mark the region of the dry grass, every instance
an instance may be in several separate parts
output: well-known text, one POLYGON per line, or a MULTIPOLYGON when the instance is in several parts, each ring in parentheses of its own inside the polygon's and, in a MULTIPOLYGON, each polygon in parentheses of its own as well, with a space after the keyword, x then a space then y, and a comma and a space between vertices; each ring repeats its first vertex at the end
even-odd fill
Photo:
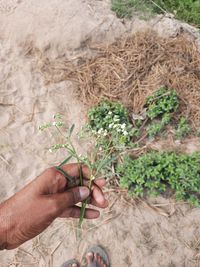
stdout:
POLYGON ((182 35, 172 38, 164 38, 160 37, 153 32, 141 32, 127 38, 118 40, 114 44, 95 47, 96 57, 92 59, 82 59, 80 64, 75 65, 68 61, 58 61, 50 62, 46 59, 40 62, 40 66, 47 82, 57 82, 63 80, 71 80, 77 83, 77 92, 81 98, 87 105, 91 106, 97 103, 103 98, 108 98, 114 100, 120 100, 133 112, 140 112, 145 101, 146 96, 152 94, 158 87, 163 86, 176 89, 181 100, 181 108, 178 114, 188 117, 192 123, 194 128, 198 128, 200 124, 200 55, 194 43, 186 36, 182 35))
POLYGON ((79 92, 83 100, 91 105, 98 102, 101 98, 106 97, 115 100, 121 100, 131 111, 140 112, 144 104, 145 98, 159 87, 163 85, 169 88, 175 88, 177 91, 182 103, 182 107, 181 111, 185 116, 189 116, 195 127, 200 126, 200 56, 195 45, 184 36, 179 36, 175 38, 171 38, 167 39, 158 37, 156 34, 152 33, 139 33, 124 40, 120 40, 110 46, 101 48, 98 57, 89 61, 77 70, 78 88, 79 92))

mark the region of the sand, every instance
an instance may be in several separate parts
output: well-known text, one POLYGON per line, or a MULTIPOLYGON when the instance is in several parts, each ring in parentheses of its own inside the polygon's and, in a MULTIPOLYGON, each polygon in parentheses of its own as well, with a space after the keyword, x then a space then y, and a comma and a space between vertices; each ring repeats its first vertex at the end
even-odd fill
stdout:
MULTIPOLYGON (((52 143, 56 142, 57 138, 52 138, 49 133, 43 134, 39 133, 38 126, 42 123, 51 119, 53 114, 58 112, 63 114, 68 125, 75 123, 77 133, 86 120, 86 108, 74 94, 73 84, 69 82, 53 83, 46 84, 40 68, 44 58, 65 60, 70 59, 75 59, 80 55, 86 55, 90 44, 98 42, 112 42, 118 37, 149 27, 154 29, 160 34, 166 36, 177 35, 182 29, 183 25, 175 20, 167 17, 157 17, 149 22, 141 21, 136 17, 130 22, 118 19, 110 10, 109 1, 75 0, 42 0, 38 1, 28 0, 0 0, 0 164, 0 202, 12 195, 35 177, 44 169, 59 162, 63 159, 62 153, 50 154, 46 148, 52 143), (40 53, 29 53, 36 47, 40 53)), ((126 201, 126 195, 106 189, 106 194, 110 201, 109 209, 103 211, 99 220, 85 223, 82 238, 77 238, 74 220, 58 219, 42 234, 15 250, 0 252, 0 267, 15 266, 59 267, 65 260, 74 257, 81 259, 85 249, 90 245, 95 243, 102 244, 108 251, 113 266, 142 267, 167 267, 198 266, 198 255, 200 251, 199 239, 200 235, 200 215, 198 209, 191 209, 183 204, 176 204, 169 200, 156 200, 161 206, 150 206, 145 203, 140 203, 136 205, 134 201, 126 201)), ((75 144, 80 153, 85 153, 88 145, 80 143, 79 139, 74 137, 75 144)), ((196 32, 193 28, 184 25, 186 30, 196 32)))

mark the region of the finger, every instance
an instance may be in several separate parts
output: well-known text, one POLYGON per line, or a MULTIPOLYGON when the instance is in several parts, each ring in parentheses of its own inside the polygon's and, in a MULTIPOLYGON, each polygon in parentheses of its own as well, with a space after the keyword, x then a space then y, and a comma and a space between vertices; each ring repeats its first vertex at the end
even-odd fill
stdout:
POLYGON ((97 179, 95 180, 94 181, 94 182, 97 186, 101 188, 105 186, 106 184, 106 180, 104 179, 97 179))
POLYGON ((71 207, 80 202, 83 201, 89 196, 90 192, 88 188, 86 187, 74 187, 76 188, 71 188, 71 189, 65 192, 57 194, 53 194, 50 196, 48 196, 50 200, 50 204, 52 209, 55 216, 59 216, 65 209, 71 207))
MULTIPOLYGON (((64 192, 69 184, 69 182, 64 175, 60 172, 54 167, 53 167, 46 170, 36 179, 38 192, 40 194, 51 194, 64 192)), ((73 187, 74 186, 80 185, 80 177, 79 179, 80 173, 80 165, 75 163, 64 165, 63 164, 62 168, 69 176, 74 177, 73 187)), ((90 174, 89 168, 85 165, 81 165, 82 173, 83 176, 87 181, 90 174)))
MULTIPOLYGON (((64 218, 69 218, 67 217, 76 218, 80 218, 81 212, 81 208, 76 206, 72 207, 69 210, 69 208, 64 211, 63 212, 59 217, 64 218)), ((89 219, 95 219, 99 217, 100 213, 99 211, 92 209, 87 208, 86 210, 85 208, 85 211, 84 218, 89 219)))
POLYGON ((66 188, 67 184, 67 180, 66 179, 62 174, 53 167, 44 171, 41 175, 37 177, 38 178, 31 183, 34 183, 34 187, 39 194, 51 194, 63 192, 66 188))
POLYGON ((107 201, 106 198, 103 204, 98 204, 100 203, 95 200, 95 199, 91 199, 90 204, 96 207, 104 209, 108 207, 109 205, 108 199, 107 201))
POLYGON ((93 185, 92 188, 91 202, 90 202, 91 204, 96 206, 100 208, 106 208, 108 205, 108 201, 106 200, 104 195, 102 191, 97 185, 93 185))
MULTIPOLYGON (((94 180, 92 183, 92 186, 95 185, 101 188, 104 186, 105 186, 106 182, 106 180, 104 179, 96 179, 98 180, 94 180)), ((91 186, 91 182, 87 179, 83 179, 83 185, 85 186, 89 186, 87 187, 91 186)), ((79 184, 80 186, 80 178, 79 181, 77 180, 74 181, 74 185, 78 186, 79 184)))
POLYGON ((67 164, 62 166, 61 168, 71 176, 74 177, 78 177, 79 179, 80 175, 80 169, 81 167, 81 171, 84 178, 88 179, 90 176, 90 171, 88 167, 86 165, 74 163, 70 163, 72 164, 67 164))

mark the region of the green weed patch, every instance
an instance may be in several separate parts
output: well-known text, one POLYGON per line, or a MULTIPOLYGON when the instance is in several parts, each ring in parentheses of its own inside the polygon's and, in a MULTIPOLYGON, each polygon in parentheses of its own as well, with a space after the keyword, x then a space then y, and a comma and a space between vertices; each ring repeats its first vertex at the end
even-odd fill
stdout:
POLYGON ((198 27, 200 27, 200 1, 198 0, 153 0, 155 1, 147 0, 112 0, 112 10, 116 12, 117 16, 120 17, 131 18, 136 11, 143 12, 150 12, 153 14, 158 14, 168 12, 174 14, 174 16, 178 19, 197 26, 198 27))
POLYGON ((196 153, 192 155, 179 154, 166 152, 161 153, 157 152, 150 152, 143 155, 136 159, 132 159, 129 155, 125 157, 123 163, 118 166, 117 171, 119 173, 121 186, 128 189, 131 195, 139 197, 150 196, 155 196, 169 192, 171 195, 175 195, 176 200, 188 201, 191 205, 200 206, 200 153, 196 153))

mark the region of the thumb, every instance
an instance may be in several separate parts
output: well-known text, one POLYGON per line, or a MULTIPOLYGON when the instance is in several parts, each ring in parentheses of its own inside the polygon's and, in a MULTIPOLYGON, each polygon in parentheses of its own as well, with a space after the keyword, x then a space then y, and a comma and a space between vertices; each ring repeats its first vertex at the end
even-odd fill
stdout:
POLYGON ((86 187, 82 186, 83 187, 76 187, 69 189, 69 190, 62 193, 53 194, 51 197, 51 199, 55 202, 56 210, 56 215, 58 215, 66 209, 67 207, 71 207, 80 202, 85 200, 89 195, 90 194, 90 190, 86 187))

